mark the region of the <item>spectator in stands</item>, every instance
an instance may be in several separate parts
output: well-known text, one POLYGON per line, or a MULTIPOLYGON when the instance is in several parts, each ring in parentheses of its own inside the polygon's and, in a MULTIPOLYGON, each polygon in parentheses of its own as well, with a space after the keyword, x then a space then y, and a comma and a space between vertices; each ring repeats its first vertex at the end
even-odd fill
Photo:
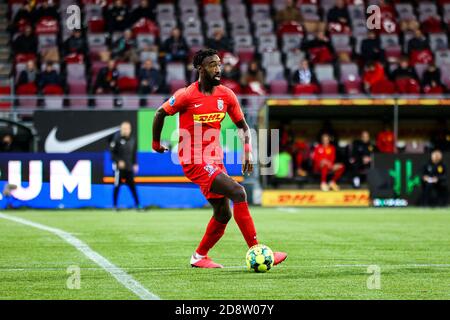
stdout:
POLYGON ((27 60, 26 68, 20 72, 17 83, 18 88, 20 85, 27 84, 33 84, 37 87, 38 82, 39 78, 39 74, 35 64, 34 60, 29 60, 28 62, 27 60))
POLYGON ((336 163, 336 150, 334 146, 330 143, 330 138, 327 134, 323 134, 321 138, 321 143, 315 147, 312 155, 313 167, 314 172, 320 174, 321 180, 320 187, 322 191, 329 191, 330 189, 334 191, 338 191, 340 189, 337 182, 344 172, 345 168, 342 163, 336 163), (327 184, 328 175, 330 172, 334 173, 331 181, 327 184))
POLYGON ((160 73, 153 65, 153 60, 149 59, 144 62, 144 66, 140 69, 138 74, 139 86, 138 90, 139 94, 153 94, 157 92, 161 85, 161 81, 162 81, 160 73))
POLYGON ((226 37, 223 29, 216 29, 213 34, 212 38, 207 39, 206 46, 210 48, 218 51, 227 52, 232 52, 232 47, 231 40, 227 37, 226 37))
POLYGON ((346 5, 344 0, 336 0, 335 5, 328 11, 327 18, 328 23, 332 22, 335 23, 340 23, 347 26, 350 26, 351 24, 350 14, 349 13, 346 5))
POLYGON ((14 17, 12 25, 12 31, 15 32, 17 31, 18 27, 22 20, 23 21, 25 22, 29 25, 34 25, 37 19, 36 12, 33 1, 28 1, 24 3, 23 3, 22 7, 19 9, 14 17))
POLYGON ((129 16, 128 7, 124 4, 122 0, 115 0, 113 5, 109 9, 107 6, 107 2, 106 0, 102 3, 103 9, 103 16, 106 23, 107 30, 111 33, 124 31, 128 27, 129 21, 129 16))
POLYGON ((248 93, 259 94, 261 95, 265 93, 264 84, 264 76, 262 71, 256 61, 251 61, 248 66, 248 70, 242 74, 241 79, 241 85, 246 88, 248 93))
POLYGON ((2 137, 0 147, 0 152, 14 152, 16 148, 15 148, 13 136, 11 134, 7 133, 2 137))
POLYGON ((371 143, 370 139, 370 135, 368 131, 364 130, 361 134, 361 138, 353 142, 352 148, 352 152, 351 157, 349 161, 351 165, 352 169, 353 179, 353 186, 356 188, 360 188, 361 180, 365 178, 370 167, 372 158, 371 157, 375 150, 375 145, 371 143))
POLYGON ((429 43, 427 38, 425 37, 420 28, 415 29, 415 33, 414 37, 409 40, 408 43, 408 53, 410 53, 414 50, 421 51, 421 50, 430 49, 429 43))
POLYGON ((114 42, 112 48, 111 47, 112 55, 113 59, 116 59, 128 62, 136 63, 140 60, 137 51, 137 45, 136 41, 133 36, 133 34, 131 30, 128 29, 124 31, 123 35, 114 42))
POLYGON ((424 72, 422 76, 422 86, 424 87, 425 91, 427 87, 432 88, 441 88, 442 92, 443 90, 443 86, 441 80, 441 73, 440 69, 436 66, 437 65, 433 62, 429 64, 427 68, 424 72))
POLYGON ((64 53, 66 56, 73 53, 80 54, 86 56, 88 50, 87 43, 85 39, 82 34, 82 31, 79 29, 75 29, 72 33, 72 35, 68 38, 66 40, 63 45, 64 51, 64 53))
POLYGON ((323 31, 319 31, 314 38, 308 40, 308 37, 304 37, 301 46, 301 50, 308 52, 309 58, 312 63, 329 63, 333 61, 334 57, 334 50, 332 45, 329 39, 323 31))
POLYGON ((131 12, 130 19, 131 25, 133 25, 142 18, 145 18, 153 21, 155 20, 155 16, 154 9, 155 11, 156 2, 154 1, 149 2, 148 0, 141 0, 136 8, 131 12))
POLYGON ((21 34, 14 40, 13 45, 13 49, 15 54, 36 54, 37 52, 38 43, 37 38, 33 33, 32 28, 31 26, 27 25, 25 28, 23 33, 21 34))
POLYGON ((447 169, 442 159, 443 159, 442 152, 439 150, 434 150, 431 154, 431 158, 429 162, 424 165, 422 173, 422 206, 429 206, 433 207, 438 206, 448 206, 448 188, 447 169))
POLYGON ((314 84, 312 85, 317 85, 318 82, 316 76, 314 72, 310 67, 308 60, 304 59, 300 62, 299 67, 300 68, 296 70, 293 75, 292 79, 292 83, 295 84, 309 85, 314 84))
POLYGON ((408 57, 404 56, 400 58, 399 62, 399 66, 393 71, 392 75, 392 79, 395 81, 402 79, 408 78, 411 79, 415 79, 416 81, 420 81, 419 80, 418 76, 414 68, 409 65, 409 61, 408 57))
POLYGON ((384 153, 394 153, 395 151, 395 143, 394 134, 390 126, 386 121, 384 124, 384 129, 378 133, 376 141, 376 147, 379 152, 384 153))
POLYGON ((169 62, 177 61, 186 62, 189 49, 187 43, 181 33, 180 28, 176 27, 171 30, 171 36, 165 40, 161 49, 164 55, 165 61, 169 62))
POLYGON ((239 82, 240 77, 240 73, 238 68, 234 67, 231 63, 225 63, 223 69, 221 77, 224 79, 232 80, 238 82, 239 82))
POLYGON ((386 76, 385 74, 384 67, 380 62, 370 61, 369 61, 365 67, 364 73, 363 76, 363 80, 364 88, 367 93, 370 93, 371 91, 372 86, 380 81, 385 80, 386 76))
POLYGON ((364 61, 382 61, 384 57, 384 53, 381 47, 380 41, 376 33, 372 30, 371 29, 368 33, 368 37, 361 42, 361 56, 364 61))
POLYGON ((37 22, 43 18, 51 18, 55 19, 59 21, 60 17, 57 9, 54 4, 53 0, 46 0, 48 1, 43 1, 36 11, 36 22, 37 22))
POLYGON ((44 90, 46 87, 51 85, 56 86, 62 86, 62 80, 59 74, 54 67, 54 64, 51 62, 47 62, 45 69, 41 74, 39 78, 39 86, 40 90, 44 90))
POLYGON ((116 62, 113 60, 109 60, 107 66, 102 68, 99 72, 97 76, 94 88, 95 93, 100 94, 107 93, 111 93, 118 94, 119 92, 117 84, 119 73, 116 67, 116 62))
POLYGON ((286 5, 283 9, 279 10, 276 14, 276 18, 275 18, 278 25, 281 25, 285 23, 294 22, 302 23, 303 19, 300 11, 296 6, 294 1, 292 0, 286 0, 286 5))

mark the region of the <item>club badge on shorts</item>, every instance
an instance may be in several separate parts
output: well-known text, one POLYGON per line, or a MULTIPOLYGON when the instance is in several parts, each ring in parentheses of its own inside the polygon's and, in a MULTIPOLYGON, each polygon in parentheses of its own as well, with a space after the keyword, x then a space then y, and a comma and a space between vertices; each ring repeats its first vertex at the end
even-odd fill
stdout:
POLYGON ((214 172, 217 171, 217 168, 209 164, 208 164, 204 166, 205 171, 209 172, 208 173, 208 176, 211 177, 214 172))
POLYGON ((221 110, 219 111, 223 110, 224 106, 224 101, 222 99, 218 99, 217 102, 217 106, 218 110, 221 110))

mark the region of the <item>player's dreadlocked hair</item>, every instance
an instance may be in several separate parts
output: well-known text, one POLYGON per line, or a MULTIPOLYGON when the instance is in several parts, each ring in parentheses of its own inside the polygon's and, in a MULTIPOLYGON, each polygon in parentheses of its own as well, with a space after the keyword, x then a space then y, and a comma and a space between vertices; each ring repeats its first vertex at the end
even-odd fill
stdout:
POLYGON ((210 56, 217 55, 218 53, 216 50, 212 49, 204 49, 197 51, 193 59, 193 65, 196 70, 202 63, 204 59, 210 56))

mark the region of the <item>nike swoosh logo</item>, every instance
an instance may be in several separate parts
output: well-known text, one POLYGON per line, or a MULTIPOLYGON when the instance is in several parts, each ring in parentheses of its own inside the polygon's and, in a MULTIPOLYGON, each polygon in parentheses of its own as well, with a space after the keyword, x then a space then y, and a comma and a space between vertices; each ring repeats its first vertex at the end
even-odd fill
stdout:
POLYGON ((203 104, 194 104, 195 109, 196 108, 201 106, 203 104))
POLYGON ((45 152, 50 153, 69 153, 79 149, 90 144, 108 136, 120 130, 120 126, 116 126, 111 128, 106 129, 69 140, 61 141, 56 138, 56 133, 59 127, 54 127, 49 134, 46 139, 44 148, 45 152))

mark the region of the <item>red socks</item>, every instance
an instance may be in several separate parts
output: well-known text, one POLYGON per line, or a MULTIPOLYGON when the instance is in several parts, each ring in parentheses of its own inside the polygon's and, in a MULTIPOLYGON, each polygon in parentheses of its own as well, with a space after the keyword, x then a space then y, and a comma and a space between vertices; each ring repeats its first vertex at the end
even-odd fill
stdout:
POLYGON ((340 166, 335 172, 333 177, 332 180, 334 182, 336 182, 343 174, 345 170, 345 167, 344 166, 340 166))
POLYGON ((235 220, 239 227, 243 236, 249 247, 255 246, 258 242, 256 236, 256 231, 253 220, 250 214, 247 202, 233 203, 234 209, 234 216, 235 220))
MULTIPOLYGON (((239 227, 243 236, 249 247, 259 244, 256 237, 256 231, 253 220, 250 214, 247 202, 241 202, 239 203, 234 203, 234 216, 235 220, 239 227)), ((206 256, 208 252, 218 241, 223 235, 225 231, 227 224, 223 224, 219 222, 213 217, 212 217, 206 229, 206 231, 196 251, 198 255, 206 256)))
POLYGON ((325 166, 322 166, 321 171, 321 181, 322 183, 326 183, 327 181, 327 179, 329 168, 327 165, 323 165, 325 166))
POLYGON ((218 241, 223 235, 225 231, 227 224, 223 224, 219 222, 213 217, 212 217, 208 225, 205 233, 196 251, 199 255, 206 256, 208 252, 218 241))

